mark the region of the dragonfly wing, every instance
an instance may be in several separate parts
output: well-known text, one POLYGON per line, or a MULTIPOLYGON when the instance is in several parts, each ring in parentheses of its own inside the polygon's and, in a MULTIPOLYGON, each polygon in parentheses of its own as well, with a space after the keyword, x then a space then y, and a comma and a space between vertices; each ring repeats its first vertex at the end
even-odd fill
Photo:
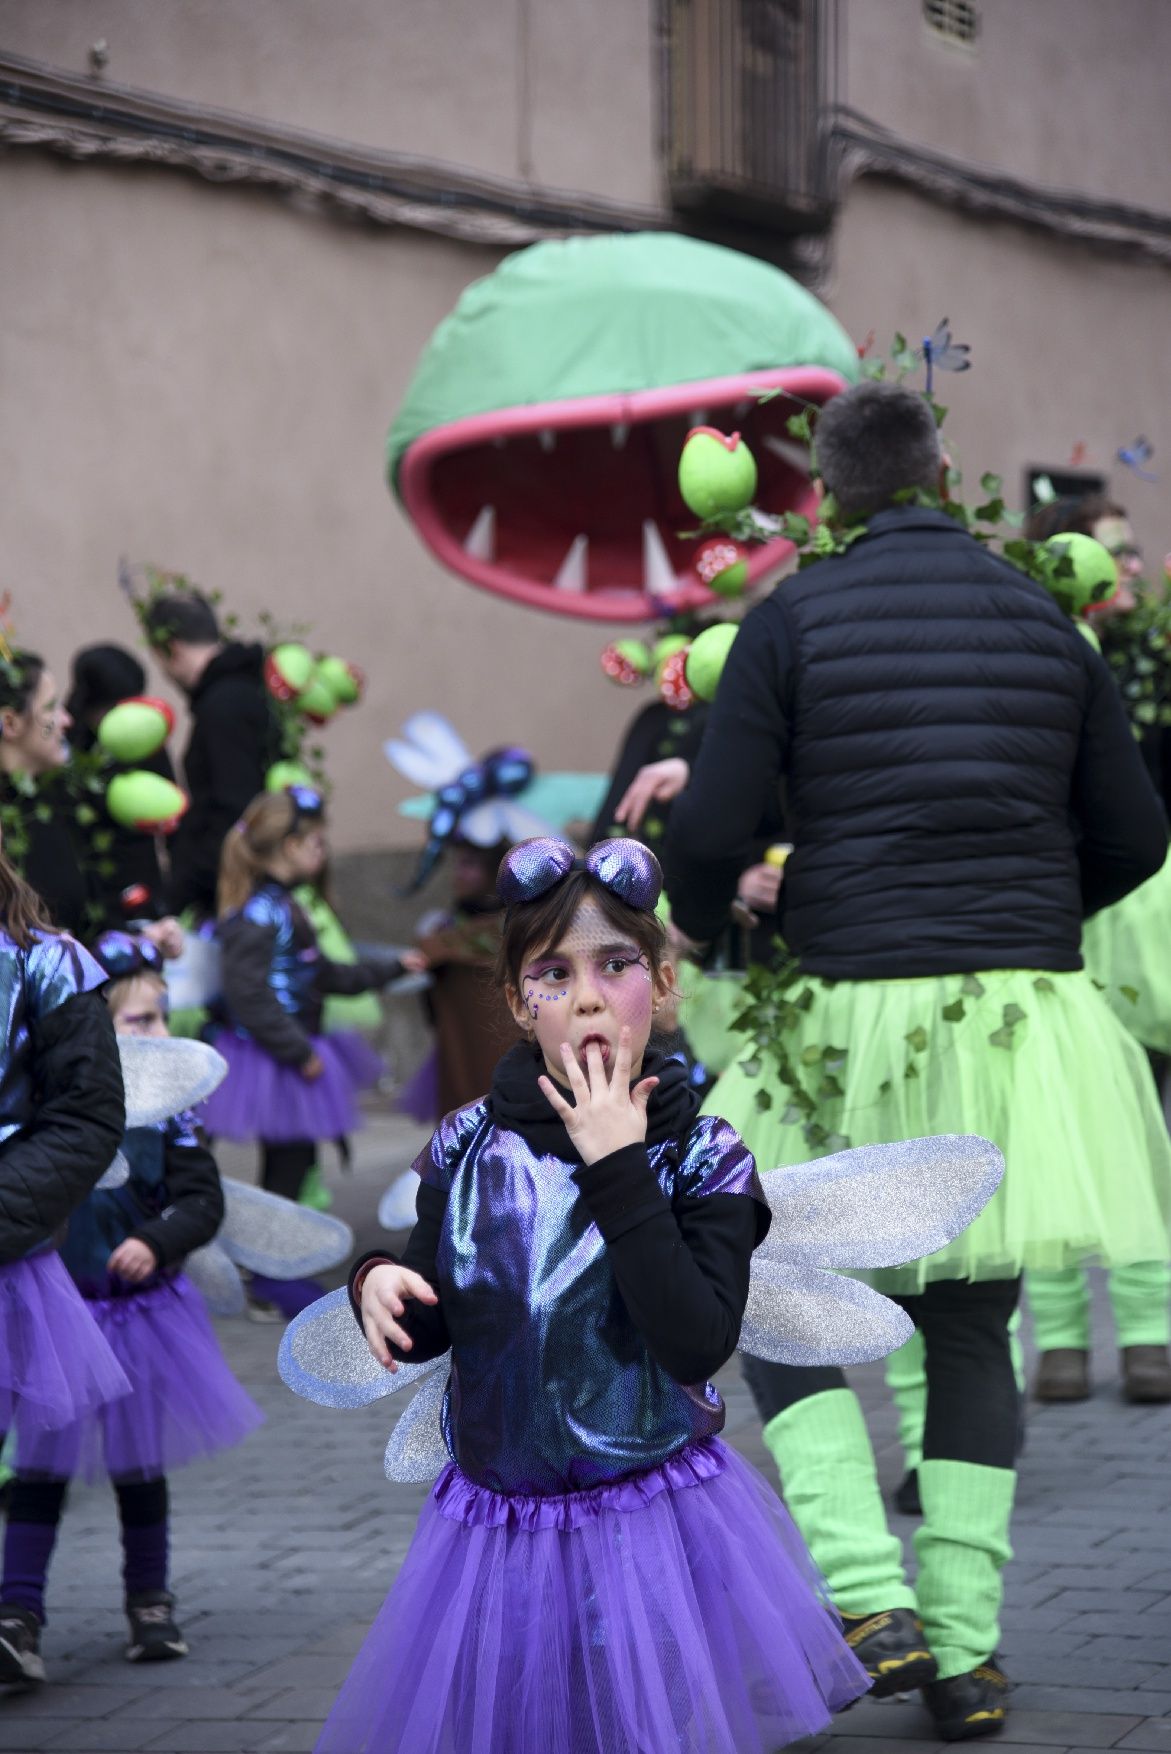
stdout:
POLYGON ((386 1448, 384 1466, 387 1477, 397 1483, 430 1483, 450 1460, 442 1431, 442 1411, 447 1385, 450 1354, 437 1362, 435 1371, 421 1386, 399 1418, 386 1448))
POLYGON ((316 1301, 291 1321, 283 1336, 278 1355, 278 1371, 285 1384, 296 1393, 317 1404, 350 1409, 367 1404, 411 1386, 436 1369, 436 1362, 414 1365, 399 1365, 394 1373, 382 1367, 371 1354, 355 1320, 346 1288, 341 1288, 316 1301))
POLYGON ((882 1358, 902 1345, 915 1329, 905 1311, 864 1283, 815 1268, 761 1260, 759 1251, 752 1264, 748 1300, 741 1329, 739 1351, 765 1360, 804 1367, 830 1365, 845 1367, 882 1358))
POLYGON ((126 1103, 126 1127, 154 1126, 201 1102, 215 1090, 227 1073, 227 1061, 208 1044, 197 1039, 118 1037, 126 1103))
POLYGON ((227 1176, 221 1178, 225 1199, 225 1218, 216 1239, 236 1263, 252 1272, 276 1279, 296 1279, 323 1272, 345 1260, 353 1250, 354 1238, 351 1228, 340 1219, 227 1176))
POLYGON ((774 1216, 770 1233, 758 1254, 775 1262, 860 1269, 890 1267, 921 1258, 945 1246, 972 1222, 996 1191, 1003 1176, 1004 1160, 996 1146, 979 1136, 943 1135, 848 1150, 807 1164, 765 1172, 761 1179, 774 1216))

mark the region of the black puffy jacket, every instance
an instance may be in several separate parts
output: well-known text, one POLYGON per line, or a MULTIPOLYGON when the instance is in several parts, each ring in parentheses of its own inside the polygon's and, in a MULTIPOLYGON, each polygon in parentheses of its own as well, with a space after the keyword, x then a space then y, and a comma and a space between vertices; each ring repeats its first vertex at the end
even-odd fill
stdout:
POLYGON ((110 1164, 123 1136, 125 1117, 121 1064, 109 1011, 100 992, 79 992, 28 1025, 28 1048, 32 1086, 31 1119, 0 1146, 0 1265, 16 1261, 50 1240, 110 1164))
POLYGON ((1160 868, 1168 845, 1166 822, 1106 666, 1043 589, 979 544, 943 512, 901 508, 878 513, 853 547, 790 578, 748 616, 731 651, 688 789, 674 806, 668 844, 668 886, 675 920, 687 934, 708 940, 725 919, 746 844, 779 789, 786 836, 796 844, 783 885, 781 930, 807 971, 833 979, 894 978, 1003 967, 1078 969, 1082 917, 1116 901, 1160 868))
POLYGON ((192 804, 175 832, 171 845, 170 905, 176 913, 192 905, 201 914, 214 918, 219 861, 224 837, 249 804, 264 788, 265 775, 279 754, 279 727, 263 677, 264 650, 259 644, 227 643, 211 660, 190 694, 191 733, 184 757, 184 779, 192 804))

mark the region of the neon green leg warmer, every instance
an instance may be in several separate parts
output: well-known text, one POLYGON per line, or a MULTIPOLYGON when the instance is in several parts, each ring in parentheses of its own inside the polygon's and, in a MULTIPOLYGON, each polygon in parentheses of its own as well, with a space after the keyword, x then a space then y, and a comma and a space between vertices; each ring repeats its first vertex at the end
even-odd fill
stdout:
POLYGON ((1139 1345, 1167 1345, 1171 1340, 1171 1267, 1165 1262, 1149 1262, 1114 1268, 1108 1276, 1109 1294, 1114 1314, 1117 1342, 1120 1348, 1139 1345))
MULTIPOLYGON (((886 1381, 899 1413, 898 1438, 903 1451, 905 1466, 908 1471, 917 1469, 921 1465, 926 1408, 925 1352, 921 1332, 917 1332, 901 1347, 887 1357, 885 1368, 886 1381)), ((1019 1335, 1021 1317, 1018 1309, 1011 1319, 1009 1327, 1012 1358, 1018 1389, 1024 1392, 1026 1380, 1024 1357, 1019 1335)))
POLYGON ((928 1644, 937 1660, 941 1680, 970 1671, 988 1659, 998 1646, 1003 1567, 1011 1555, 1009 1530, 1016 1480, 1015 1471, 950 1460, 926 1460, 920 1464, 919 1483, 925 1522, 914 1538, 918 1561, 917 1602, 928 1644))
POLYGON ((875 1469, 874 1457, 860 1404, 852 1391, 843 1388, 821 1392, 791 1405, 765 1425, 763 1437, 780 1473, 785 1501, 825 1580, 835 1604, 844 1615, 866 1615, 898 1607, 914 1607, 915 1597, 905 1578, 900 1540, 889 1532, 875 1469))
POLYGON ((1090 1350, 1091 1340, 1090 1296, 1088 1279, 1084 1269, 1076 1267, 1055 1272, 1028 1272, 1025 1277, 1025 1285, 1033 1322, 1035 1345, 1040 1352, 1064 1348, 1090 1350))
POLYGON ((922 1453, 926 1395, 925 1358, 922 1334, 917 1330, 903 1345, 888 1356, 885 1363, 885 1379, 899 1414, 898 1439, 903 1452, 905 1469, 909 1471, 917 1469, 922 1459, 922 1453))

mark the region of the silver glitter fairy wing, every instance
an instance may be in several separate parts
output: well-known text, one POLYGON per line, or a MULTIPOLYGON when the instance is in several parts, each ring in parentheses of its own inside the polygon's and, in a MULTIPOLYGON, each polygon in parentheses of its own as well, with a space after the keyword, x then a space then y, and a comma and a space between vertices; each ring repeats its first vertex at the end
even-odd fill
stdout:
POLYGON ((943 1248, 971 1223, 995 1192, 1003 1176, 1004 1159, 995 1146, 982 1137, 946 1135, 854 1149, 803 1165, 766 1172, 761 1178, 774 1217, 769 1236, 753 1258, 748 1303, 739 1348, 750 1355, 799 1366, 856 1364, 884 1357, 909 1338, 914 1326, 900 1308, 869 1286, 826 1269, 868 1270, 905 1264, 943 1248))
POLYGON ((188 1255, 184 1264, 184 1272, 201 1293, 213 1314, 228 1317, 242 1315, 246 1306, 246 1294, 244 1284, 238 1269, 226 1250, 220 1246, 218 1239, 212 1241, 188 1255))
POLYGON ((126 1127, 154 1126, 203 1101, 217 1088, 227 1071, 227 1063, 215 1049, 200 1040, 178 1038, 145 1038, 122 1036, 118 1038, 126 1103, 126 1127))
POLYGON ((862 1282, 801 1264, 781 1264, 758 1257, 751 1268, 749 1296, 741 1328, 739 1351, 765 1360, 799 1366, 834 1365, 845 1367, 882 1358, 902 1345, 914 1331, 912 1320, 894 1303, 862 1282))
POLYGON ((441 1416, 448 1378, 447 1368, 435 1370, 424 1380, 398 1420, 385 1451, 384 1468, 387 1478, 396 1483, 430 1483, 450 1459, 442 1432, 441 1416))
POLYGON ((917 1260, 947 1245, 971 1223, 998 1188, 1004 1171, 1004 1158, 992 1142, 978 1136, 944 1135, 852 1149, 801 1166, 771 1170, 761 1177, 773 1215, 773 1225, 758 1255, 777 1262, 857 1269, 878 1269, 917 1260))
POLYGON ((128 1181, 130 1173, 129 1163, 124 1154, 119 1149, 94 1187, 94 1191, 104 1191, 121 1187, 128 1181))
POLYGON ((292 1320, 285 1332, 278 1352, 278 1372, 289 1389, 316 1404, 339 1408, 357 1408, 411 1386, 442 1367, 446 1375, 450 1354, 420 1365, 401 1364, 393 1373, 379 1364, 368 1349, 352 1313, 346 1288, 341 1288, 316 1301, 292 1320))
POLYGON ((300 1278, 329 1269, 349 1257, 355 1240, 350 1226, 339 1219, 227 1176, 221 1178, 225 1199, 225 1217, 215 1240, 234 1262, 252 1272, 276 1279, 300 1278))
POLYGON ((417 1220, 416 1201, 421 1178, 415 1170, 407 1168, 391 1185, 382 1196, 378 1209, 378 1222, 384 1229, 395 1232, 412 1228, 417 1220))

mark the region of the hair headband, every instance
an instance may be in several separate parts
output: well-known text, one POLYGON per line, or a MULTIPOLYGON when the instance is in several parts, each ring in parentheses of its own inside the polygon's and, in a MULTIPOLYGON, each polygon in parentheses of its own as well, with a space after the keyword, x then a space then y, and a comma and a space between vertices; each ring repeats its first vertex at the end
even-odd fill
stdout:
POLYGON ((516 845, 502 860, 496 885, 501 898, 508 906, 535 901, 559 884, 573 870, 586 870, 607 889, 634 908, 652 911, 662 889, 662 872, 657 858, 645 845, 633 839, 616 838, 598 842, 581 861, 568 843, 552 838, 534 838, 516 845))
POLYGON ((158 947, 148 939, 122 930, 112 929, 102 934, 92 947, 92 953, 111 979, 124 979, 145 973, 162 974, 164 959, 158 947))

